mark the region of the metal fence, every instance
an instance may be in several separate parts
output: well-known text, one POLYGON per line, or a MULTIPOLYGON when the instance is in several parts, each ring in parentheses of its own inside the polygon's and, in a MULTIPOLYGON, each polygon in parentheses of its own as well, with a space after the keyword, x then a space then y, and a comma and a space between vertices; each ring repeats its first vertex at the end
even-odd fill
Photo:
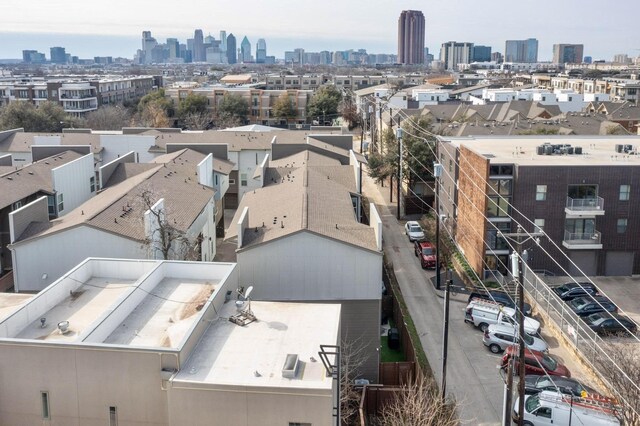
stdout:
MULTIPOLYGON (((616 363, 616 354, 612 351, 614 347, 609 339, 605 340, 587 326, 571 309, 534 271, 525 266, 524 277, 524 288, 539 310, 543 311, 556 325, 565 341, 569 343, 578 355, 598 376, 605 385, 619 400, 625 402, 624 398, 601 372, 618 369, 623 377, 629 377, 624 371, 625 366, 616 363)), ((640 389, 639 384, 635 383, 630 380, 628 385, 640 389)), ((624 338, 612 337, 613 341, 624 338)))

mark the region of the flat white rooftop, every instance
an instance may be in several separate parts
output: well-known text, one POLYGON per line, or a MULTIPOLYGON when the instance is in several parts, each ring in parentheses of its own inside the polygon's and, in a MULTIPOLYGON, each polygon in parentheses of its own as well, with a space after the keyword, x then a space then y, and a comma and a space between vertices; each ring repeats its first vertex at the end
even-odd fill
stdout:
POLYGON ((448 141, 459 147, 464 146, 477 153, 489 158, 491 163, 503 163, 530 166, 595 166, 599 165, 612 166, 640 166, 640 155, 629 155, 615 152, 615 146, 619 144, 630 145, 638 149, 638 154, 640 154, 640 136, 559 136, 537 135, 535 136, 509 136, 499 137, 489 136, 442 138, 443 140, 448 141), (583 154, 578 155, 574 154, 560 155, 537 155, 536 147, 545 143, 556 144, 569 144, 573 147, 581 146, 583 154))
POLYGON ((328 376, 318 354, 321 344, 334 345, 339 343, 340 304, 313 304, 270 302, 251 302, 251 308, 258 320, 247 325, 240 326, 228 321, 228 317, 236 313, 235 305, 231 302, 227 302, 218 314, 222 317, 211 324, 186 363, 174 378, 173 382, 186 382, 208 387, 229 386, 288 387, 300 388, 331 389, 333 380, 328 376), (296 378, 284 378, 282 372, 288 354, 298 354, 300 362, 296 378))
POLYGON ((40 318, 36 318, 14 337, 21 339, 54 340, 73 342, 77 341, 90 325, 100 317, 122 294, 131 289, 134 281, 128 280, 93 277, 75 290, 69 292, 66 298, 42 314, 40 318), (58 328, 58 322, 69 321, 69 327, 67 333, 62 333, 58 328), (45 318, 45 327, 42 326, 41 318, 45 318))
POLYGON ((160 347, 176 347, 182 340, 192 324, 197 314, 212 294, 218 281, 194 280, 183 280, 175 278, 164 278, 133 310, 116 328, 103 343, 139 346, 160 347))
POLYGON ((21 307, 27 301, 34 296, 30 294, 10 293, 0 293, 0 321, 21 307))

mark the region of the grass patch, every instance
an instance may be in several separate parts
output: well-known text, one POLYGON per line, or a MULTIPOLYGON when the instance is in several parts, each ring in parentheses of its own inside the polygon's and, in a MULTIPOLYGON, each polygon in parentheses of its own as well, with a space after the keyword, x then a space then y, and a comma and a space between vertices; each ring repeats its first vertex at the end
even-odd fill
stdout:
POLYGON ((388 346, 388 336, 381 336, 381 357, 380 362, 402 362, 407 360, 403 352, 401 347, 398 349, 390 349, 388 346))

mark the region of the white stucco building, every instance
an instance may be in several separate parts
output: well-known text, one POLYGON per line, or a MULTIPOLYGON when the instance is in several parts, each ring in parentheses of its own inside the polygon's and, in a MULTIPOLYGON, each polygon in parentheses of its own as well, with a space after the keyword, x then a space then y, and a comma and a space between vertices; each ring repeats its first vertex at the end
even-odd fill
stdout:
POLYGON ((0 310, 0 356, 10 368, 4 369, 0 389, 0 418, 5 426, 36 424, 73 426, 136 425, 170 426, 222 424, 242 426, 308 424, 327 426, 335 424, 333 408, 337 399, 337 381, 328 375, 320 359, 320 345, 337 345, 340 332, 340 305, 263 302, 240 302, 237 309, 238 270, 234 263, 219 263, 98 259, 84 260, 37 295, 10 310, 0 310), (243 325, 232 323, 230 319, 248 308, 257 320, 243 325))

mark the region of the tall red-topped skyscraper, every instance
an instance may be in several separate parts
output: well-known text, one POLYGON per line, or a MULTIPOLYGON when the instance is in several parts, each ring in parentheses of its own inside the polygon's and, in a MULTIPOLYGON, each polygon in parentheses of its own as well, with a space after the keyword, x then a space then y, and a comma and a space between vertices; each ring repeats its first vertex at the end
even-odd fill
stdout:
POLYGON ((424 64, 425 22, 424 14, 420 11, 408 10, 402 12, 398 20, 398 62, 402 64, 424 64))

